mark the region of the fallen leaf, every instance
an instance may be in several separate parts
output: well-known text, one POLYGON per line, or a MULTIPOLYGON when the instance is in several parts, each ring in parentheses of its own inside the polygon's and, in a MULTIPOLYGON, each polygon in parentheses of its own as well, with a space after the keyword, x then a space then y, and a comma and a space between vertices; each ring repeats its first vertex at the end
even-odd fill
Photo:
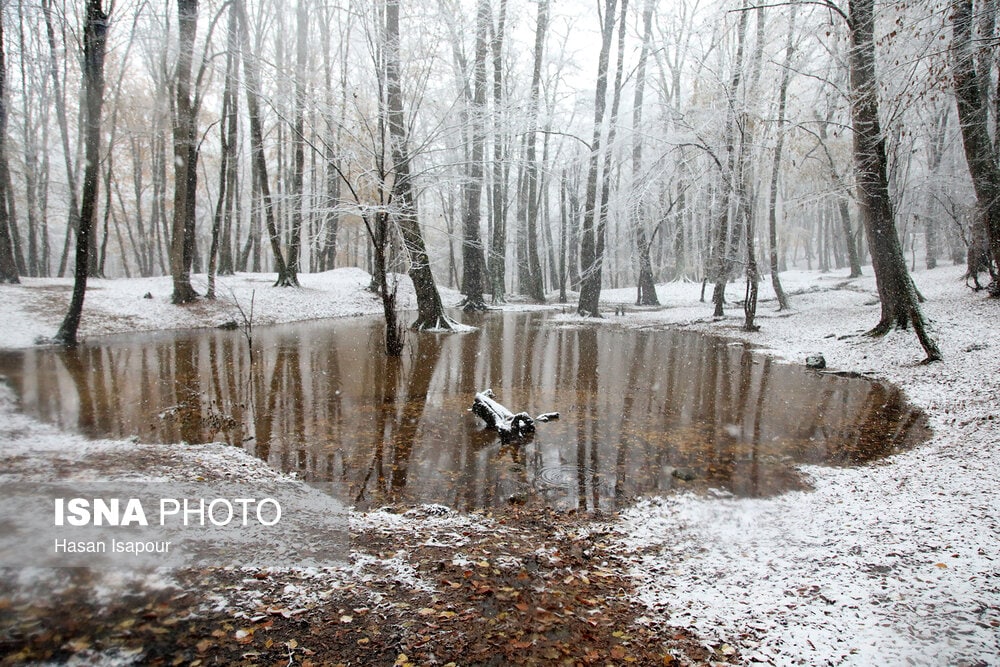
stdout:
POLYGON ((84 651, 89 649, 91 645, 89 638, 80 638, 69 641, 66 645, 71 651, 77 652, 84 651))

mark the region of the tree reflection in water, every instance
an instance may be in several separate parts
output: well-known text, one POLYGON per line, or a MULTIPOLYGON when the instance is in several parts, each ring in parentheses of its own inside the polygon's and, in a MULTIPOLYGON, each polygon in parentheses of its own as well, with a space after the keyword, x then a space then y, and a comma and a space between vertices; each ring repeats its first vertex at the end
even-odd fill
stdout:
POLYGON ((0 353, 0 373, 8 378, 27 413, 94 437, 136 437, 145 442, 199 442, 219 440, 242 447, 280 470, 293 472, 362 508, 388 503, 437 502, 465 510, 516 502, 537 502, 577 509, 613 508, 644 494, 662 494, 678 488, 721 488, 741 496, 766 496, 802 486, 795 464, 857 465, 916 443, 927 436, 921 413, 907 406, 897 390, 876 382, 825 376, 752 353, 747 346, 688 333, 561 325, 542 313, 466 314, 480 330, 460 335, 413 334, 401 360, 386 359, 381 350, 382 334, 377 320, 335 320, 256 329, 252 359, 240 332, 198 331, 109 338, 71 350, 40 349, 0 353), (559 410, 561 420, 540 425, 534 438, 506 447, 468 411, 474 392, 491 387, 506 406, 534 414, 559 410))

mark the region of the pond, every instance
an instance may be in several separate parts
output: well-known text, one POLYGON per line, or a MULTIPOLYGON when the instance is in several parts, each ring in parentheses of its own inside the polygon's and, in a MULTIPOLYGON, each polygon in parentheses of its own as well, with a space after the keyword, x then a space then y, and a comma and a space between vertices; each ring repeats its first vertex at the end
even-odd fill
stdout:
POLYGON ((857 465, 911 446, 928 436, 922 413, 906 404, 899 390, 881 383, 821 374, 757 354, 747 345, 687 332, 567 324, 544 312, 465 315, 479 330, 461 335, 410 334, 402 360, 389 360, 382 354, 382 325, 377 318, 336 319, 254 329, 251 347, 241 331, 204 330, 103 337, 72 351, 48 348, 1 352, 0 369, 29 415, 93 437, 128 438, 150 443, 225 441, 326 490, 359 510, 388 503, 440 503, 465 511, 527 501, 561 508, 614 509, 637 497, 683 489, 721 489, 740 496, 766 496, 804 487, 795 464, 857 465), (532 439, 505 444, 469 411, 475 392, 488 388, 513 412, 560 412, 560 419, 540 424, 532 439))

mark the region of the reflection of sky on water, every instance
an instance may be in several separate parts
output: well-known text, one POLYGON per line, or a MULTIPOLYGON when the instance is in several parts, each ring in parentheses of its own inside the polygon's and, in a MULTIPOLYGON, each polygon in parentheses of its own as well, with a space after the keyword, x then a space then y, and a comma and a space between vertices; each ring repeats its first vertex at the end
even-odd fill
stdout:
POLYGON ((767 495, 801 487, 794 463, 846 465, 868 461, 914 443, 924 435, 921 418, 894 389, 866 381, 824 376, 751 353, 746 346, 689 333, 553 326, 543 313, 486 314, 478 332, 459 335, 410 334, 402 361, 386 360, 378 320, 333 320, 255 329, 252 364, 241 332, 205 331, 114 337, 72 352, 49 349, 0 354, 0 373, 8 377, 29 414, 96 437, 137 437, 143 442, 225 441, 242 446, 280 470, 295 472, 361 508, 389 502, 438 502, 465 510, 535 500, 562 507, 611 508, 632 497, 684 488, 718 487, 743 496, 767 495), (561 419, 540 425, 532 440, 505 447, 468 410, 475 392, 489 387, 513 411, 561 412, 561 419))

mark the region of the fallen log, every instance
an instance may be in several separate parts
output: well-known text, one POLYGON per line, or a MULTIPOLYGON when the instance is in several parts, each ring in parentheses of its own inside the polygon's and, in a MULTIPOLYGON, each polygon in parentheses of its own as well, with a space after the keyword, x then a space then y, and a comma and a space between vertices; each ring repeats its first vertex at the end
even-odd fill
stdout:
POLYGON ((495 395, 489 388, 484 391, 476 393, 472 407, 473 413, 480 417, 489 427, 495 429, 502 439, 522 438, 534 432, 535 428, 534 421, 525 411, 516 414, 495 400, 495 395))

